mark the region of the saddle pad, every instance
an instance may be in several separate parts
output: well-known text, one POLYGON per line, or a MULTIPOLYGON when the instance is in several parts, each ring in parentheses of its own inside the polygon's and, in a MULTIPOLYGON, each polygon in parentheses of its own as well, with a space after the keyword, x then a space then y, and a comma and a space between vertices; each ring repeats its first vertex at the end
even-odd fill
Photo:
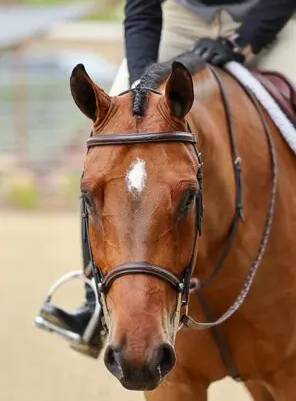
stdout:
POLYGON ((281 133, 283 137, 296 156, 296 129, 283 111, 273 98, 265 88, 258 80, 247 68, 240 64, 236 62, 230 62, 225 65, 225 69, 239 81, 243 87, 245 87, 251 91, 255 95, 258 100, 268 113, 275 124, 281 133))
POLYGON ((283 75, 277 72, 271 71, 265 71, 251 70, 255 76, 267 90, 278 104, 287 116, 296 129, 296 87, 294 87, 293 83, 283 75))

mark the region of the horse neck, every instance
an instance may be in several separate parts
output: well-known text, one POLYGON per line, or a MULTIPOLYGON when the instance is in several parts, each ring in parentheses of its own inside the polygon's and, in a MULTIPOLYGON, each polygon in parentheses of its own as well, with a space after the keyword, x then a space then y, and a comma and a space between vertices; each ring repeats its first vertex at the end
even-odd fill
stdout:
MULTIPOLYGON (((211 72, 207 69, 197 75, 195 88, 196 96, 195 102, 189 118, 192 129, 199 131, 199 142, 204 162, 204 194, 205 214, 202 237, 200 243, 198 268, 197 273, 199 278, 207 277, 215 266, 225 242, 228 236, 235 211, 236 190, 232 155, 230 145, 229 128, 226 122, 225 106, 222 101, 220 90, 211 72)), ((245 213, 248 224, 241 223, 234 246, 225 261, 225 265, 215 282, 222 289, 228 286, 230 295, 237 293, 237 286, 232 283, 239 281, 243 283, 259 243, 258 224, 264 225, 265 212, 268 205, 270 183, 271 179, 269 154, 265 137, 262 133, 262 123, 250 100, 236 82, 224 73, 219 72, 229 101, 231 114, 234 126, 234 133, 239 155, 242 159, 245 213), (267 189, 266 193, 262 193, 262 187, 267 189), (254 185, 254 180, 260 183, 260 185, 254 185), (256 199, 260 199, 260 204, 256 204, 256 199), (243 250, 245 254, 241 258, 243 250)))

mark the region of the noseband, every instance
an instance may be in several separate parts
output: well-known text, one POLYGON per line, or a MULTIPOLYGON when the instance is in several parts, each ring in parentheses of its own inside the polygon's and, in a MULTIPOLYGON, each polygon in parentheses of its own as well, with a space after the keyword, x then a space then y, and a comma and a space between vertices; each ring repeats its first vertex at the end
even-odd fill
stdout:
POLYGON ((127 262, 118 266, 113 268, 110 272, 104 275, 101 268, 96 264, 94 260, 89 237, 89 216, 86 202, 82 195, 83 237, 88 246, 91 264, 92 273, 98 297, 102 306, 106 329, 108 330, 110 326, 109 314, 106 302, 106 296, 114 281, 123 276, 141 274, 148 275, 164 281, 170 285, 177 293, 176 309, 173 318, 173 340, 180 324, 180 320, 181 307, 187 307, 189 302, 190 280, 196 263, 197 253, 197 239, 201 232, 201 225, 203 212, 202 189, 202 164, 201 155, 198 151, 196 145, 196 137, 190 132, 172 132, 150 133, 135 133, 127 134, 123 133, 92 136, 87 140, 87 149, 97 147, 115 145, 128 145, 158 143, 179 143, 192 145, 195 154, 198 162, 198 167, 196 177, 199 184, 199 190, 196 195, 195 202, 195 233, 194 244, 191 258, 189 264, 184 269, 180 277, 178 277, 164 268, 145 261, 127 262))

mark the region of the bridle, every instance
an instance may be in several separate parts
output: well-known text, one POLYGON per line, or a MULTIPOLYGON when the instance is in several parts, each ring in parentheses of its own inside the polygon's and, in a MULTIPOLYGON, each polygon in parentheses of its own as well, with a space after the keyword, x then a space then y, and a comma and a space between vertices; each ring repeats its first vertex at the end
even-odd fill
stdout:
MULTIPOLYGON (((177 301, 173 320, 174 338, 178 329, 183 326, 195 329, 214 329, 235 314, 247 297, 253 284, 257 272, 267 248, 274 217, 277 186, 277 163, 275 149, 269 125, 256 99, 248 89, 244 88, 259 116, 266 139, 270 155, 272 174, 272 184, 270 200, 264 226, 263 235, 255 258, 249 270, 245 283, 234 301, 226 311, 215 320, 204 322, 197 321, 188 315, 189 294, 192 274, 196 264, 197 254, 197 244, 198 236, 201 232, 201 226, 203 214, 203 199, 202 194, 203 182, 201 153, 196 149, 196 137, 190 132, 171 132, 97 135, 88 139, 87 144, 88 149, 98 146, 135 144, 142 143, 176 142, 192 144, 198 161, 197 179, 200 189, 196 197, 195 207, 196 223, 194 247, 190 263, 184 270, 180 278, 174 275, 163 268, 146 262, 141 262, 126 263, 116 267, 104 277, 101 270, 95 263, 92 254, 88 231, 88 211, 84 200, 82 197, 84 240, 88 245, 92 271, 107 327, 110 325, 108 321, 109 315, 106 303, 106 294, 115 280, 125 275, 138 274, 144 274, 153 276, 165 281, 177 291, 177 301), (181 317, 181 306, 185 307, 183 315, 181 317)), ((222 268, 227 256, 234 244, 237 235, 239 222, 244 220, 241 168, 241 160, 237 150, 234 127, 228 97, 221 78, 216 70, 208 65, 219 88, 225 113, 230 142, 236 190, 236 207, 229 234, 223 247, 222 252, 210 276, 203 282, 195 285, 195 289, 202 290, 222 268)), ((232 377, 238 377, 237 368, 229 361, 230 357, 221 355, 232 377)), ((227 345, 213 333, 222 354, 221 348, 224 348, 224 354, 230 354, 227 345)), ((199 298, 207 318, 211 320, 210 314, 206 312, 207 306, 200 293, 199 298)), ((149 88, 144 89, 160 95, 161 93, 149 88)), ((128 90, 122 94, 132 91, 128 90)))
POLYGON ((203 212, 202 183, 202 165, 201 154, 198 150, 196 144, 196 136, 190 132, 185 131, 183 132, 166 132, 154 133, 148 132, 132 133, 102 134, 92 135, 87 141, 87 149, 113 145, 117 146, 143 144, 170 143, 178 143, 192 146, 197 160, 197 167, 196 178, 199 185, 199 188, 195 196, 195 230, 192 254, 189 264, 184 268, 180 277, 179 277, 160 266, 145 261, 127 262, 115 267, 108 273, 104 275, 100 266, 97 265, 94 259, 89 237, 89 214, 86 202, 82 195, 82 203, 83 237, 88 246, 90 258, 91 269, 97 294, 103 310, 104 324, 107 330, 110 330, 110 323, 109 314, 106 301, 106 296, 112 285, 115 281, 123 276, 141 274, 152 276, 164 281, 176 291, 177 295, 176 306, 172 321, 173 332, 172 337, 174 341, 178 329, 182 320, 181 314, 181 310, 184 306, 186 313, 188 308, 191 277, 196 264, 197 254, 197 247, 198 237, 201 232, 201 228, 203 212))

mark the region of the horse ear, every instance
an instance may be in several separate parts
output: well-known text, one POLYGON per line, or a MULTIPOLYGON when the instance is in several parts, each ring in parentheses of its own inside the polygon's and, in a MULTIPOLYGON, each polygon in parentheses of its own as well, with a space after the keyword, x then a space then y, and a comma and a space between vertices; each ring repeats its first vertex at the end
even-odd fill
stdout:
POLYGON ((170 109, 174 116, 178 118, 183 118, 190 110, 192 106, 194 99, 193 84, 192 77, 190 73, 187 69, 182 63, 174 61, 172 65, 172 71, 167 81, 165 89, 165 95, 166 101, 170 109))
POLYGON ((94 83, 87 73, 83 65, 84 64, 78 64, 73 70, 71 75, 70 82, 71 93, 76 104, 79 108, 86 116, 94 121, 101 120, 105 117, 109 109, 111 101, 110 97, 98 86, 94 83))

